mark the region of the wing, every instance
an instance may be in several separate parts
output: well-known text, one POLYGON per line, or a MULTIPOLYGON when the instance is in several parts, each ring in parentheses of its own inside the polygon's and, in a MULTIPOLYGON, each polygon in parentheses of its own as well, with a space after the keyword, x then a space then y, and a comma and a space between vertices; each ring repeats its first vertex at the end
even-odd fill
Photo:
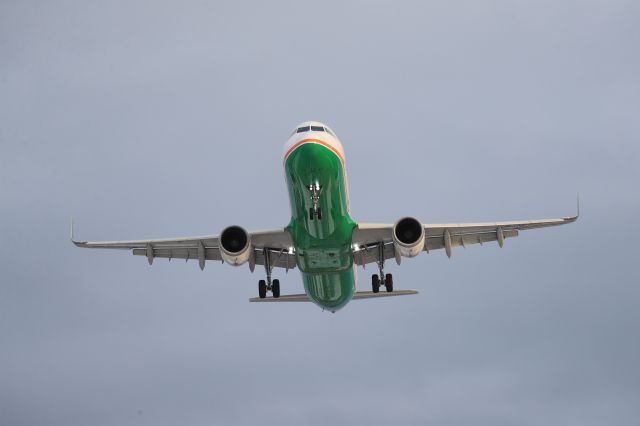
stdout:
MULTIPOLYGON (((79 241, 74 238, 73 223, 71 229, 71 240, 76 246, 86 248, 114 249, 131 250, 134 255, 146 256, 150 265, 157 258, 199 260, 200 269, 204 269, 205 261, 210 260, 222 261, 219 244, 218 235, 164 239, 135 240, 125 241, 103 241, 99 242, 79 241)), ((291 253, 292 241, 289 232, 285 229, 250 232, 252 247, 254 254, 255 264, 263 265, 268 254, 272 267, 279 267, 292 270, 296 265, 295 254, 291 253)))
MULTIPOLYGON (((465 247, 472 244, 482 244, 486 242, 497 241, 501 248, 505 239, 518 236, 519 231, 533 229, 563 225, 577 221, 579 213, 574 216, 553 219, 483 223, 441 224, 427 224, 423 225, 425 233, 425 244, 423 250, 428 252, 432 250, 444 249, 451 258, 452 248, 459 246, 465 247)), ((395 258, 395 252, 392 235, 393 224, 360 224, 353 230, 354 257, 356 264, 361 265, 377 262, 382 251, 384 259, 395 258)))

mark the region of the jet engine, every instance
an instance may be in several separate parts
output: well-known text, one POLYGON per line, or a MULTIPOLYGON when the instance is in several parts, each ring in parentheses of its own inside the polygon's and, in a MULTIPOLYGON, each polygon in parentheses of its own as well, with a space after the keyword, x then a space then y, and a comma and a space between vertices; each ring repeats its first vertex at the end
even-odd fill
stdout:
MULTIPOLYGON (((423 250, 425 241, 425 233, 423 225, 416 219, 411 217, 406 217, 397 221, 393 228, 393 240, 396 253, 398 253, 404 257, 415 257, 423 250)), ((399 256, 396 255, 396 259, 399 263, 399 256)))
POLYGON ((229 226, 222 231, 219 237, 219 241, 221 256, 225 262, 234 266, 238 266, 246 262, 250 259, 252 252, 250 234, 240 226, 229 226))

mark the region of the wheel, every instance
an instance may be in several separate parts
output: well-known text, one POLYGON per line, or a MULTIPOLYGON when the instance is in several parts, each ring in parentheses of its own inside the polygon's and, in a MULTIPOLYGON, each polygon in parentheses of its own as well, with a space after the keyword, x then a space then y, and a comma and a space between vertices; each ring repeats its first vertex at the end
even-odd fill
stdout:
POLYGON ((317 212, 317 219, 320 220, 322 219, 322 213, 321 209, 318 209, 317 212))
POLYGON ((388 292, 393 292, 393 279, 392 274, 386 274, 385 279, 385 284, 387 293, 388 292))
POLYGON ((380 284, 379 276, 377 274, 373 274, 375 275, 372 275, 372 289, 373 293, 377 293, 379 292, 380 284))
POLYGON ((274 279, 272 283, 272 294, 274 298, 279 298, 280 296, 280 284, 278 279, 274 279))
POLYGON ((310 220, 313 220, 314 218, 314 212, 313 208, 309 208, 309 216, 310 220))
POLYGON ((265 280, 259 280, 259 298, 263 299, 266 298, 267 290, 267 288, 265 280))

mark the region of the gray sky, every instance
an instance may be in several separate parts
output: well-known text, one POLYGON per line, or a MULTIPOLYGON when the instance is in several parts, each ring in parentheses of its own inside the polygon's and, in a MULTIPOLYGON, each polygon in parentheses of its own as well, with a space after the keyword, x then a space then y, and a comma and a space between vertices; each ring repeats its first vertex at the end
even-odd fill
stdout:
MULTIPOLYGON (((4 1, 0 10, 0 424, 13 425, 329 424, 561 425, 629 425, 640 417, 638 225, 639 214, 640 8, 637 1, 258 2, 4 1), (334 316, 307 304, 249 305, 262 274, 210 262, 202 273, 195 263, 156 261, 152 267, 130 253, 77 250, 68 243, 68 220, 75 215, 81 239, 120 239, 212 234, 233 223, 256 230, 286 225, 290 210, 281 168, 281 150, 289 131, 300 121, 323 120, 338 133, 346 149, 353 217, 361 222, 390 222, 409 214, 429 223, 543 218, 574 214, 576 190, 581 192, 582 216, 577 225, 523 233, 500 250, 495 244, 456 250, 451 261, 440 251, 389 267, 397 287, 419 289, 417 297, 352 303, 334 316)), ((302 292, 298 271, 278 273, 285 294, 302 292)), ((359 273, 361 287, 368 288, 373 267, 359 273)))

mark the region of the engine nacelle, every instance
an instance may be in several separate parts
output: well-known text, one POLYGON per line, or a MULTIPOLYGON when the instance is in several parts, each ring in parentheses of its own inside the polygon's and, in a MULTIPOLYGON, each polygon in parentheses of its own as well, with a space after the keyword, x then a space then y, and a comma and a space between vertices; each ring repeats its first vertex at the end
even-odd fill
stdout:
POLYGON ((222 231, 219 237, 220 250, 222 259, 227 263, 234 266, 238 266, 246 262, 250 259, 252 252, 251 241, 250 236, 246 230, 239 226, 229 226, 222 231))
MULTIPOLYGON (((423 225, 416 219, 411 217, 406 217, 397 221, 393 228, 393 240, 396 252, 397 253, 404 257, 415 257, 423 250, 425 241, 425 233, 423 225)), ((395 259, 399 262, 399 256, 395 259)))

